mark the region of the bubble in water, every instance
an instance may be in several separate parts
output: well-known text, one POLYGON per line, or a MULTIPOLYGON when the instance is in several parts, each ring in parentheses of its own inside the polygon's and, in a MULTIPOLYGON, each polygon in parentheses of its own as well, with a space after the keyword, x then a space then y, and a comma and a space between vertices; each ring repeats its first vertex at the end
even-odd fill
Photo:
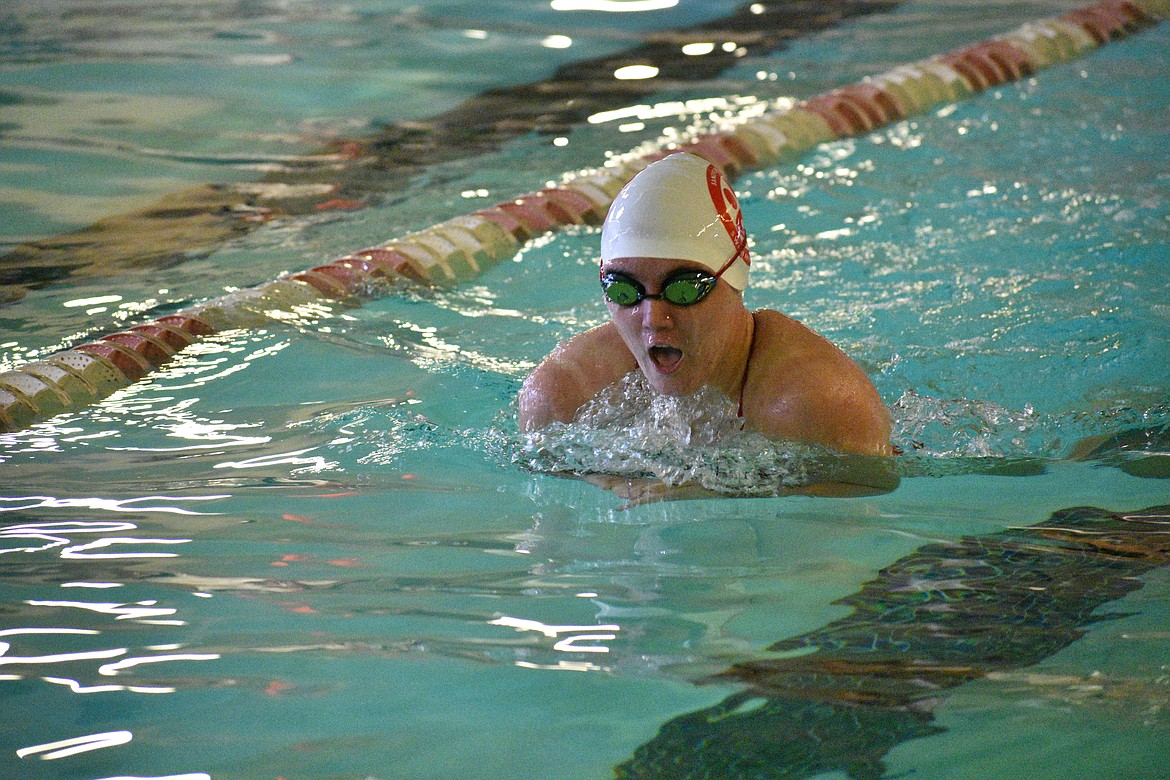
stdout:
POLYGON ((1051 454, 1051 442, 1046 439, 1051 430, 1030 406, 1021 411, 1008 409, 992 402, 966 399, 945 399, 921 395, 907 390, 892 407, 893 428, 892 443, 901 450, 941 458, 969 458, 1046 456, 1051 454))

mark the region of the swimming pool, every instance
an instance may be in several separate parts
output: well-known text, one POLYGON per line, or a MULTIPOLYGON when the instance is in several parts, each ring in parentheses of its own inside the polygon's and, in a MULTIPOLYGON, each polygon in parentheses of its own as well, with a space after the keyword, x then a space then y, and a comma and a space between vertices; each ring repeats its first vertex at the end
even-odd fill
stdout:
MULTIPOLYGON (((960 603, 979 575, 970 562, 948 581, 917 592, 885 568, 941 543, 995 545, 1020 526, 1073 526, 1070 506, 1129 512, 1166 503, 1168 240, 1164 24, 1067 65, 741 178, 737 185, 756 244, 748 305, 777 307, 822 332, 861 362, 894 412, 905 478, 893 494, 860 500, 730 499, 621 508, 619 500, 579 482, 532 473, 517 463, 513 397, 524 374, 558 340, 604 318, 592 275, 597 232, 585 227, 542 238, 468 284, 431 292, 407 288, 324 318, 216 335, 190 348, 152 377, 95 406, 3 438, 2 687, 6 725, 0 740, 0 775, 20 777, 607 777, 620 765, 681 777, 670 756, 710 772, 704 757, 652 749, 692 713, 727 728, 728 745, 766 742, 749 716, 774 709, 742 694, 746 679, 716 676, 737 664, 805 658, 798 647, 768 648, 824 630, 831 641, 870 582, 885 583, 880 602, 923 591, 940 610, 960 603), (1088 459, 1069 458, 1078 443, 1116 435, 1088 459)), ((153 197, 185 183, 249 177, 262 159, 377 118, 422 119, 490 86, 537 79, 556 63, 630 45, 630 31, 660 26, 648 14, 584 15, 533 3, 517 25, 515 3, 428 7, 420 16, 404 5, 292 3, 246 19, 227 9, 215 26, 162 5, 129 35, 52 42, 7 64, 8 88, 43 94, 66 67, 74 121, 113 106, 86 127, 8 142, 5 189, 30 206, 4 222, 9 242, 79 225, 111 211, 110 198, 153 197), (578 50, 541 45, 553 33, 572 37, 578 50)), ((1167 569, 1118 569, 1141 589, 1097 588, 1104 567, 1088 554, 1071 570, 1017 557, 1028 541, 1001 558, 1002 608, 1026 615, 1024 639, 1004 622, 1005 639, 1048 650, 1026 665, 1002 647, 989 675, 955 686, 920 673, 938 692, 931 700, 850 702, 854 732, 809 725, 799 703, 779 707, 792 734, 806 728, 828 746, 821 764, 791 745, 773 776, 901 774, 940 777, 1160 776, 1167 730, 1167 569), (1029 580, 1037 570, 1083 585, 1083 603, 1112 618, 1077 629, 1026 595, 1061 583, 1029 580)), ((668 88, 644 105, 552 138, 521 136, 498 150, 433 167, 407 190, 370 206, 277 224, 172 267, 46 286, 3 311, 5 360, 14 364, 118 326, 303 267, 507 197, 725 109, 751 111, 754 101, 807 96, 1076 6, 1058 3, 1008 4, 974 16, 964 3, 910 3, 799 39, 769 59, 749 58, 712 83, 668 88), (681 119, 671 102, 695 100, 681 119)), ((706 12, 684 4, 661 26, 686 26, 706 12)), ((803 699, 830 711, 841 694, 803 699)))

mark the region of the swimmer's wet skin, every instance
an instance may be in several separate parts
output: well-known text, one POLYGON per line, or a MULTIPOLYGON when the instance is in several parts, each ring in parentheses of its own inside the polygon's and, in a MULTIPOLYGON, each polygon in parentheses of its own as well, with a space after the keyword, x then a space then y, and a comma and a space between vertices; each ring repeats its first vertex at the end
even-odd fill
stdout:
MULTIPOLYGON (((714 387, 736 403, 742 428, 774 437, 823 446, 848 455, 867 456, 828 482, 793 491, 833 495, 885 492, 897 486, 897 478, 881 456, 891 455, 889 414, 868 377, 840 350, 800 323, 772 310, 748 311, 742 302, 752 260, 737 196, 717 168, 697 155, 679 152, 652 163, 626 185, 609 210, 602 232, 600 278, 611 321, 561 343, 525 381, 519 400, 521 429, 531 432, 555 422, 571 423, 586 402, 634 370, 640 371, 655 391, 667 396, 687 396, 704 387, 714 387)), ((593 481, 641 499, 645 493, 627 479, 614 484, 601 477, 593 481)))

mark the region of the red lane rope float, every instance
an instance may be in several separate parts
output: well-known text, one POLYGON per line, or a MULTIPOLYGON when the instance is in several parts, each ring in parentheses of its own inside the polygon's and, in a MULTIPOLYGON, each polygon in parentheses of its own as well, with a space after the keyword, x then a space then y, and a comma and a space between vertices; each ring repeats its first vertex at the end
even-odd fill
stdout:
POLYGON ((1170 16, 1170 0, 1105 0, 1059 16, 1028 23, 1008 33, 946 54, 902 66, 798 103, 623 163, 571 178, 561 185, 542 189, 292 274, 103 337, 0 374, 0 431, 18 430, 55 415, 93 403, 145 377, 187 346, 218 331, 268 324, 300 309, 320 312, 323 305, 358 302, 380 284, 402 280, 424 285, 446 285, 469 279, 516 253, 528 239, 571 225, 598 225, 624 183, 650 162, 682 148, 705 157, 733 179, 742 171, 767 167, 782 160, 796 158, 821 142, 868 132, 943 103, 955 101, 1067 61, 1170 16))

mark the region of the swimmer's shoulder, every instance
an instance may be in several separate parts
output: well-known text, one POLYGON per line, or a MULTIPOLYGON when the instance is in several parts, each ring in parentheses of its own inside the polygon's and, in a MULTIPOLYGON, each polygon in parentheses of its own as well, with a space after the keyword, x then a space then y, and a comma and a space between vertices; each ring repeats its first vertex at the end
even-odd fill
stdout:
POLYGON ((866 454, 887 454, 889 450, 890 421, 888 412, 869 378, 855 362, 829 341, 798 321, 775 311, 755 311, 756 336, 748 385, 750 399, 746 407, 752 426, 766 433, 821 444, 845 451, 866 454))
POLYGON ((579 408, 604 388, 617 381, 638 366, 612 323, 606 323, 576 335, 559 344, 533 371, 525 381, 519 396, 519 422, 522 430, 536 430, 554 422, 570 422, 579 408))
POLYGON ((825 338, 800 321, 771 309, 758 309, 750 313, 756 324, 756 345, 773 350, 780 350, 798 352, 804 357, 819 353, 827 357, 840 351, 825 338))
POLYGON ((751 350, 752 373, 770 387, 797 389, 811 382, 815 385, 822 385, 827 375, 843 373, 855 381, 860 373, 858 366, 827 339, 798 320, 768 308, 752 312, 756 327, 751 350))

